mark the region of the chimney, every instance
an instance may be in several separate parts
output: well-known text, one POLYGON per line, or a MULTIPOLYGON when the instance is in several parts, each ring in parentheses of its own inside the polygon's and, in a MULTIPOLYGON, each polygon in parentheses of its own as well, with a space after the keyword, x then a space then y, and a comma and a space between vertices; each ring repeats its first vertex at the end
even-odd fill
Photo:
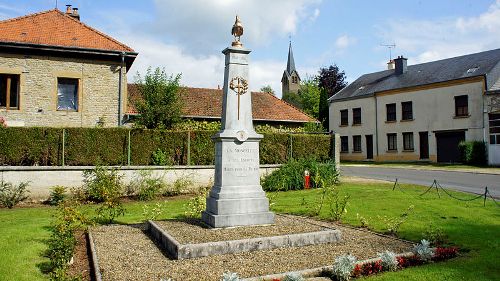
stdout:
POLYGON ((393 70, 395 68, 395 64, 394 60, 391 59, 387 64, 387 70, 393 70))
POLYGON ((72 8, 72 5, 68 5, 70 4, 66 5, 66 15, 67 15, 74 18, 78 20, 80 20, 80 16, 78 12, 78 8, 72 8))
POLYGON ((78 8, 73 8, 73 12, 71 16, 76 19, 80 21, 80 16, 78 12, 78 8))
POLYGON ((396 75, 400 75, 406 73, 407 71, 407 58, 405 58, 402 56, 398 56, 395 60, 394 58, 395 69, 395 73, 396 75))

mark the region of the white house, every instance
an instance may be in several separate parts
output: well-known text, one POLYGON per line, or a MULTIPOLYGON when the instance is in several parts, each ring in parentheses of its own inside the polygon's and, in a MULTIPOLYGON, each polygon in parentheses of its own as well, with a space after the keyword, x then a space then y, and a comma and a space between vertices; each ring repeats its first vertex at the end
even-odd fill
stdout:
POLYGON ((490 164, 500 165, 500 49, 488 51, 426 63, 407 66, 407 58, 397 57, 387 70, 363 75, 329 99, 329 107, 330 129, 341 135, 341 160, 408 161, 459 162, 458 143, 463 140, 479 140, 487 143, 490 164))

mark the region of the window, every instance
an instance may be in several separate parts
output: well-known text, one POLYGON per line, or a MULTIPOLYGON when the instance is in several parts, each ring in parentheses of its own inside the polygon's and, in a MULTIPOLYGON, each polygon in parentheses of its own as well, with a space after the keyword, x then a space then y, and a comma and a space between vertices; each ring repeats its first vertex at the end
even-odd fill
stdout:
POLYGON ((396 104, 394 103, 390 104, 387 104, 386 107, 386 121, 396 121, 396 104))
POLYGON ((495 144, 500 145, 500 114, 491 114, 490 112, 489 117, 489 126, 490 140, 490 144, 495 144))
POLYGON ((406 132, 408 133, 403 133, 403 149, 409 151, 413 151, 414 149, 414 142, 413 133, 411 132, 406 132))
POLYGON ((355 135, 357 136, 353 136, 353 152, 361 152, 361 136, 359 135, 355 135))
POLYGON ((352 110, 353 114, 353 125, 360 124, 361 124, 361 108, 355 108, 352 110))
POLYGON ((348 152, 349 148, 348 141, 348 136, 341 136, 341 152, 348 152))
POLYGON ((6 108, 7 110, 12 109, 19 109, 19 87, 20 75, 0 74, 0 108, 6 108))
POLYGON ((298 78, 296 76, 292 76, 292 83, 297 84, 298 82, 298 78))
POLYGON ((341 121, 340 125, 343 126, 348 126, 348 110, 346 109, 344 110, 340 110, 341 120, 341 121))
POLYGON ((58 96, 57 109, 58 110, 78 111, 78 96, 79 80, 72 78, 58 78, 58 82, 57 95, 58 96))
POLYGON ((401 103, 402 107, 402 120, 413 120, 412 102, 410 101, 406 102, 403 102, 401 103))
POLYGON ((455 116, 461 117, 462 116, 468 116, 468 97, 467 95, 463 95, 461 96, 456 96, 455 99, 455 116))
POLYGON ((389 134, 387 134, 388 148, 389 151, 397 151, 397 134, 393 133, 389 134))

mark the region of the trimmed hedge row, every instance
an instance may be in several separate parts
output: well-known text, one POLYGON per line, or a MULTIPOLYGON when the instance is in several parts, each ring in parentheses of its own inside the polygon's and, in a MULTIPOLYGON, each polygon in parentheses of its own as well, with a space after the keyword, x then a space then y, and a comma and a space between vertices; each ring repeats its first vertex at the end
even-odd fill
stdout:
MULTIPOLYGON (((188 158, 191 165, 207 165, 214 164, 214 144, 211 137, 216 131, 178 131, 114 128, 12 128, 0 128, 0 165, 27 166, 37 165, 44 166, 57 166, 63 164, 63 150, 64 152, 64 164, 71 166, 100 165, 114 165, 123 166, 128 164, 129 134, 130 136, 130 165, 153 165, 152 154, 160 150, 170 156, 170 162, 174 165, 188 165, 188 158)), ((264 138, 260 144, 260 164, 278 164, 285 163, 288 159, 313 158, 322 161, 329 159, 331 148, 331 139, 329 135, 317 135, 273 133, 264 133, 264 138)))

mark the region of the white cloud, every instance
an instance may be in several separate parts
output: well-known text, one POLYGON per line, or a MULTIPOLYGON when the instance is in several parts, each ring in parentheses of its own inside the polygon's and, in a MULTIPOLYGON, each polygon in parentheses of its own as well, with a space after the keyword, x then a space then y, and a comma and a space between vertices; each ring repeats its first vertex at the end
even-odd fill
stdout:
POLYGON ((355 44, 357 41, 357 39, 353 37, 351 37, 347 35, 342 35, 336 39, 335 44, 336 48, 340 49, 344 49, 355 44))
POLYGON ((155 0, 157 18, 149 28, 145 28, 144 31, 153 33, 159 36, 164 36, 169 40, 181 45, 189 52, 198 53, 214 50, 226 45, 233 39, 230 33, 235 14, 239 15, 245 30, 241 41, 247 46, 265 45, 270 43, 275 36, 284 37, 295 33, 299 22, 319 16, 319 10, 313 7, 319 4, 322 0, 275 0, 271 1, 265 0, 215 0, 211 1, 197 0, 172 1, 164 0, 155 0))
POLYGON ((495 1, 486 12, 474 17, 446 18, 433 21, 427 20, 391 20, 385 27, 379 27, 381 36, 385 42, 390 42, 395 41, 397 46, 397 55, 402 55, 409 56, 409 64, 415 64, 462 55, 497 48, 500 46, 500 0, 495 1))

